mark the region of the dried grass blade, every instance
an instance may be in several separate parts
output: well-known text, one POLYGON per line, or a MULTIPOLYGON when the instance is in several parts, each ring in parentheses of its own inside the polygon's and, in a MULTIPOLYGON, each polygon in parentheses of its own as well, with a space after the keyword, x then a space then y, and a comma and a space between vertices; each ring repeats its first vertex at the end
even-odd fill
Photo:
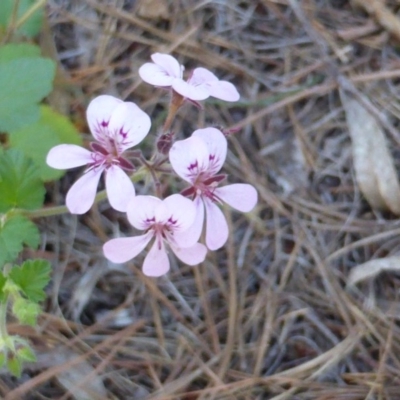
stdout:
POLYGON ((353 268, 349 276, 348 281, 348 285, 354 285, 359 282, 366 279, 373 278, 383 271, 400 271, 400 256, 395 256, 391 257, 377 259, 374 259, 362 264, 358 265, 357 267, 353 268))

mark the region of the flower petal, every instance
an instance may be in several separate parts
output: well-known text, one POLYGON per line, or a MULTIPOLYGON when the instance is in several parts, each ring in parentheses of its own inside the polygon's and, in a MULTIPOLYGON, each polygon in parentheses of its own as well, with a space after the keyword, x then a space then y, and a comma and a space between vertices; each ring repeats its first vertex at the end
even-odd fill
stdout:
POLYGON ((148 196, 138 195, 133 198, 128 204, 127 211, 127 216, 130 223, 136 228, 140 230, 144 230, 149 228, 149 226, 155 222, 155 211, 158 206, 162 203, 162 200, 156 197, 152 196, 148 196))
POLYGON ((102 95, 93 99, 89 104, 86 113, 88 123, 90 130, 92 134, 99 142, 103 143, 106 139, 108 130, 107 129, 111 116, 114 110, 119 104, 123 103, 122 100, 116 98, 112 96, 106 95, 102 95))
POLYGON ((174 232, 174 240, 178 247, 183 248, 191 247, 195 243, 199 240, 202 232, 204 220, 204 206, 203 201, 199 195, 193 201, 196 211, 195 219, 192 225, 187 229, 183 231, 178 231, 174 232))
POLYGON ((70 144, 62 144, 52 148, 47 155, 46 161, 49 166, 56 169, 65 169, 74 168, 79 166, 86 165, 93 161, 92 156, 92 152, 82 147, 76 145, 70 144))
POLYGON ((164 275, 169 271, 170 267, 168 256, 162 239, 158 240, 157 237, 154 243, 149 252, 145 258, 143 266, 143 273, 148 276, 158 277, 164 275))
POLYGON ((199 92, 202 91, 210 96, 226 101, 235 101, 239 100, 240 96, 235 86, 229 82, 225 81, 220 81, 213 73, 208 70, 204 68, 196 68, 193 72, 192 76, 189 78, 188 83, 191 86, 196 88, 199 92))
POLYGON ((209 158, 207 170, 211 175, 215 175, 222 167, 225 161, 227 153, 227 140, 223 133, 219 130, 212 127, 207 128, 199 129, 193 132, 192 137, 196 137, 202 139, 206 145, 208 150, 209 158))
POLYGON ((244 212, 248 212, 252 210, 256 204, 258 197, 256 189, 252 185, 246 184, 233 184, 217 188, 214 192, 215 195, 229 205, 239 211, 244 212))
POLYGON ((109 122, 108 131, 109 138, 113 139, 118 148, 119 154, 142 141, 149 131, 151 126, 151 122, 150 117, 135 104, 131 102, 125 102, 118 105, 114 110, 109 122))
POLYGON ((169 76, 171 76, 175 78, 182 78, 183 66, 181 66, 177 60, 172 56, 168 54, 162 53, 155 53, 151 55, 151 57, 152 61, 156 64, 160 66, 162 66, 169 76))
POLYGON ((199 85, 211 82, 216 82, 220 80, 212 73, 212 72, 205 68, 200 67, 194 69, 192 74, 188 80, 188 83, 192 85, 199 85))
POLYGON ((224 101, 234 102, 240 100, 240 95, 237 90, 235 86, 231 83, 226 81, 219 81, 215 82, 212 82, 207 85, 210 95, 216 98, 220 99, 224 101))
POLYGON ((83 214, 87 212, 93 204, 96 194, 98 183, 101 175, 104 169, 102 168, 98 168, 96 169, 92 169, 87 172, 73 184, 67 194, 66 199, 66 205, 69 210, 72 214, 83 214))
POLYGON ((191 266, 196 265, 204 261, 207 253, 207 249, 204 245, 199 243, 195 243, 194 245, 188 248, 177 248, 171 245, 171 248, 176 256, 184 263, 191 266))
POLYGON ((209 153, 206 145, 201 138, 192 137, 184 140, 176 141, 171 148, 169 154, 169 159, 174 170, 181 178, 190 183, 193 184, 200 173, 206 171, 209 164, 209 153))
POLYGON ((135 196, 135 190, 132 182, 123 170, 117 166, 111 166, 106 172, 105 181, 107 194, 111 207, 118 211, 125 212, 127 211, 128 204, 131 199, 135 196))
POLYGON ((207 99, 210 95, 209 88, 205 85, 200 85, 196 86, 182 80, 175 79, 171 84, 173 89, 182 96, 186 98, 191 100, 198 101, 207 99))
POLYGON ((170 87, 175 78, 168 75, 164 68, 160 66, 153 63, 146 63, 140 67, 138 72, 141 79, 147 83, 155 86, 164 87, 170 87))
POLYGON ((153 85, 157 86, 166 87, 171 86, 174 80, 182 78, 182 68, 179 64, 177 60, 173 57, 167 54, 156 53, 151 56, 154 63, 146 63, 139 68, 139 74, 142 79, 146 82, 153 85))
POLYGON ((152 232, 149 232, 144 235, 134 237, 118 238, 112 239, 106 242, 103 246, 103 251, 106 258, 115 263, 123 263, 128 261, 132 259, 138 255, 144 249, 151 239, 153 235, 152 232))
POLYGON ((214 203, 210 200, 206 198, 204 202, 206 210, 206 244, 209 250, 216 250, 222 247, 226 243, 228 236, 229 231, 227 223, 225 217, 222 212, 220 208, 214 203))
POLYGON ((195 219, 196 213, 196 209, 192 201, 179 194, 170 195, 170 196, 163 200, 163 202, 167 208, 168 212, 168 223, 169 227, 174 231, 184 231, 188 229, 193 223, 195 219))

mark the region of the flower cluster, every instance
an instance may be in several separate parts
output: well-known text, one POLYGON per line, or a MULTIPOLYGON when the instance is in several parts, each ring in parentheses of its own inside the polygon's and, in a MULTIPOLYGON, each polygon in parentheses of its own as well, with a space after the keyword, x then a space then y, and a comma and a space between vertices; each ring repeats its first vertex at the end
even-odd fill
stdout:
POLYGON ((108 95, 99 96, 90 102, 87 111, 88 124, 95 141, 90 144, 91 151, 75 145, 60 145, 51 149, 47 157, 47 162, 52 168, 65 169, 86 165, 85 173, 70 189, 66 198, 66 205, 71 213, 82 214, 88 211, 94 202, 100 177, 104 171, 106 192, 111 206, 116 210, 127 213, 128 220, 133 227, 145 233, 138 236, 111 239, 103 245, 104 256, 114 263, 128 262, 146 248, 150 241, 154 241, 144 260, 143 273, 149 276, 162 276, 170 269, 167 247, 183 262, 189 265, 197 265, 204 260, 208 249, 217 250, 225 244, 229 233, 228 226, 220 206, 225 203, 242 212, 250 212, 257 203, 257 192, 252 185, 239 183, 222 186, 227 176, 219 173, 226 159, 228 142, 226 136, 218 129, 211 127, 196 130, 188 139, 172 141, 174 135, 166 130, 166 125, 170 126, 174 115, 185 99, 196 102, 212 96, 225 101, 236 101, 240 98, 237 90, 231 83, 219 80, 214 74, 203 68, 196 68, 185 82, 183 78, 184 68, 171 55, 156 53, 151 56, 153 63, 145 63, 139 70, 140 77, 149 84, 171 89, 172 95, 168 124, 164 124, 163 137, 167 135, 171 141, 167 158, 157 162, 157 157, 152 157, 152 161, 146 161, 142 156, 143 168, 149 169, 153 176, 160 171, 165 172, 161 165, 169 160, 173 171, 189 185, 179 194, 173 194, 164 199, 148 195, 135 195, 135 190, 129 174, 135 171, 135 165, 128 159, 129 149, 141 142, 149 132, 151 125, 150 117, 132 102, 125 102, 108 95), (205 245, 200 242, 205 223, 205 245), (174 103, 174 96, 180 96, 180 101, 174 103))
POLYGON ((204 68, 195 68, 186 82, 183 78, 184 67, 173 57, 167 54, 156 53, 151 56, 153 63, 145 63, 139 70, 140 77, 146 82, 155 86, 170 88, 185 98, 194 101, 199 101, 204 100, 211 96, 221 100, 233 102, 239 100, 240 97, 234 85, 226 81, 221 81, 211 72, 204 68))

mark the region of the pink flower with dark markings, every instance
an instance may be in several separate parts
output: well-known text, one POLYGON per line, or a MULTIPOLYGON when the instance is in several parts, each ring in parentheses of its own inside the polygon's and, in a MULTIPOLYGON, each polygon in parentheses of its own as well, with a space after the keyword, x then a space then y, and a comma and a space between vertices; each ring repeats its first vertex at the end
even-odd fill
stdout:
POLYGON ((66 204, 70 212, 74 214, 82 214, 88 211, 94 202, 98 184, 101 174, 105 171, 105 180, 107 195, 110 203, 113 208, 119 211, 125 212, 129 201, 135 194, 134 186, 125 171, 133 171, 134 167, 123 155, 124 151, 141 142, 150 130, 151 122, 149 116, 135 104, 131 102, 125 102, 109 95, 103 95, 91 100, 87 110, 87 119, 90 130, 97 142, 91 142, 91 151, 76 145, 66 144, 56 146, 50 150, 47 156, 47 165, 57 169, 67 169, 87 165, 87 169, 82 177, 78 179, 68 192, 66 199, 66 204))
POLYGON ((163 200, 152 196, 137 196, 130 201, 127 211, 128 221, 137 229, 146 231, 145 235, 112 239, 103 245, 104 256, 114 263, 124 263, 137 256, 154 237, 154 242, 144 261, 143 270, 144 275, 157 277, 166 274, 170 267, 166 247, 166 243, 180 260, 189 265, 196 265, 204 261, 207 250, 205 246, 185 235, 185 231, 192 225, 195 218, 195 207, 191 201, 179 194, 174 194, 163 200))
POLYGON ((224 245, 228 237, 228 226, 225 218, 218 205, 226 203, 237 210, 243 212, 250 212, 257 203, 257 193, 254 187, 248 184, 233 184, 219 187, 220 183, 227 177, 222 174, 218 174, 226 158, 227 152, 227 140, 221 131, 215 128, 203 128, 195 131, 190 138, 175 142, 169 153, 169 159, 174 170, 181 178, 190 183, 190 187, 182 191, 183 195, 192 197, 196 210, 196 219, 191 227, 184 234, 193 241, 199 240, 202 231, 204 218, 204 208, 206 212, 206 234, 205 239, 207 247, 211 250, 219 249, 224 245))
POLYGON ((239 100, 240 96, 234 85, 229 82, 220 80, 211 72, 204 68, 195 68, 186 82, 183 78, 184 67, 171 55, 159 53, 156 53, 151 56, 153 63, 147 63, 140 67, 139 72, 140 77, 147 83, 157 86, 170 88, 185 98, 194 101, 204 100, 211 96, 221 100, 233 102, 239 100))

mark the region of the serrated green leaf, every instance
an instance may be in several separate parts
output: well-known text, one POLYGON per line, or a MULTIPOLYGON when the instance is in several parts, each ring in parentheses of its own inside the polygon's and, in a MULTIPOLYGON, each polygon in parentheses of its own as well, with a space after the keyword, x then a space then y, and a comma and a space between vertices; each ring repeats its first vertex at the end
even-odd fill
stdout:
POLYGON ((43 205, 45 189, 40 177, 40 171, 20 150, 14 149, 3 151, 0 150, 0 212, 6 212, 12 208, 33 209, 39 208, 43 205))
MULTIPOLYGON (((32 14, 32 15, 17 31, 29 37, 33 37, 39 33, 41 28, 43 16, 43 8, 42 8, 32 14)), ((5 30, 6 30, 11 21, 12 14, 15 0, 0 0, 0 26, 5 30)), ((17 20, 22 17, 25 13, 31 6, 37 2, 37 0, 19 0, 19 6, 17 14, 17 20)))
POLYGON ((14 266, 9 273, 8 276, 20 288, 23 293, 30 301, 37 302, 44 300, 46 295, 43 289, 49 283, 50 279, 51 266, 49 262, 44 260, 27 260, 20 266, 14 266))
POLYGON ((0 270, 5 263, 14 261, 18 254, 22 249, 24 244, 32 248, 36 248, 40 241, 40 237, 39 232, 35 224, 25 217, 20 215, 16 215, 8 219, 7 218, 6 222, 0 225, 0 270))
POLYGON ((7 296, 4 292, 4 287, 7 281, 7 279, 0 271, 0 302, 5 302, 7 298, 7 296))
POLYGON ((37 317, 41 311, 41 310, 37 303, 31 301, 23 298, 17 298, 13 303, 12 307, 12 311, 14 315, 18 320, 21 324, 25 324, 33 326, 36 324, 37 317))
POLYGON ((31 44, 25 43, 18 44, 8 44, 0 47, 0 63, 8 62, 15 59, 22 58, 40 57, 41 52, 39 47, 31 44))
POLYGON ((17 377, 19 377, 21 376, 22 368, 22 364, 21 362, 16 356, 12 355, 7 361, 7 367, 11 374, 17 377))
POLYGON ((10 146, 14 148, 18 148, 33 160, 40 170, 41 179, 45 181, 57 179, 62 176, 64 172, 49 167, 46 163, 46 158, 47 154, 52 147, 61 144, 76 144, 78 145, 82 143, 79 133, 73 124, 64 116, 54 111, 49 106, 41 106, 41 116, 38 122, 25 127, 22 129, 14 132, 10 132, 10 146))
POLYGON ((1 89, 0 104, 0 131, 7 132, 14 131, 20 129, 26 125, 36 122, 39 118, 39 107, 37 103, 50 93, 55 72, 55 64, 52 60, 39 57, 25 57, 23 58, 13 59, 7 62, 0 63, 0 85, 1 89))

